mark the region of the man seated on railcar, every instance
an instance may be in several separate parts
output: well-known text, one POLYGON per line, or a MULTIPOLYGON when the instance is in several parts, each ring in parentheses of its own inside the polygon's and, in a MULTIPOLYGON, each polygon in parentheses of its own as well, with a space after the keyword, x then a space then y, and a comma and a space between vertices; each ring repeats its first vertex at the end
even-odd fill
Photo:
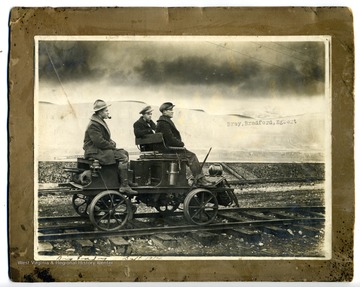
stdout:
MULTIPOLYGON (((133 125, 134 133, 136 138, 142 138, 150 134, 154 134, 156 129, 156 125, 152 119, 152 114, 153 108, 152 110, 151 106, 147 106, 140 111, 141 116, 140 117, 133 125)), ((153 150, 151 145, 147 144, 146 145, 144 144, 145 145, 140 145, 140 150, 143 151, 149 151, 153 150)))
POLYGON ((116 148, 116 143, 112 140, 110 131, 104 119, 111 119, 108 108, 111 105, 107 105, 104 101, 99 99, 94 102, 93 109, 94 113, 92 116, 85 132, 84 143, 83 148, 85 152, 85 158, 90 158, 97 159, 101 165, 105 165, 118 164, 121 181, 121 185, 119 189, 120 192, 132 195, 137 194, 137 191, 133 190, 129 185, 128 176, 128 169, 129 155, 127 151, 123 149, 116 148))
MULTIPOLYGON (((202 171, 201 166, 197 157, 196 154, 186 149, 185 149, 185 145, 181 138, 180 132, 179 132, 171 118, 173 118, 174 113, 173 111, 174 105, 170 102, 166 102, 161 105, 159 109, 162 114, 157 122, 156 132, 162 133, 165 144, 168 147, 183 147, 184 149, 176 150, 176 152, 184 155, 188 161, 188 165, 195 179, 195 183, 199 186, 209 186, 213 184, 206 180, 202 171)), ((162 152, 174 152, 172 151, 165 148, 162 152)))

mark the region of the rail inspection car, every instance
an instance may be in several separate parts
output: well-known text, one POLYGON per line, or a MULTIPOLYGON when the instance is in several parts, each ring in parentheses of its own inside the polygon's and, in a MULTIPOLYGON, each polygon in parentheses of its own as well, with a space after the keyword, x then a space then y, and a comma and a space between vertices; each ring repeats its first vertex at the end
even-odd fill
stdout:
MULTIPOLYGON (((130 196, 119 192, 120 182, 117 165, 105 165, 101 166, 97 160, 93 159, 77 158, 77 168, 66 168, 65 170, 72 173, 72 180, 65 184, 75 189, 72 201, 75 211, 82 216, 88 216, 95 227, 105 231, 114 231, 120 229, 132 218, 138 204, 143 203, 150 207, 153 207, 164 216, 169 216, 182 206, 184 216, 190 224, 199 225, 207 225, 215 220, 220 205, 227 206, 238 203, 233 189, 222 174, 222 165, 214 165, 210 166, 207 178, 213 184, 204 188, 196 185, 192 179, 187 177, 186 172, 187 159, 182 155, 181 148, 166 147, 163 138, 161 133, 157 133, 135 140, 138 147, 151 146, 151 150, 141 151, 138 160, 130 160, 130 167, 128 171, 128 177, 138 194, 130 196), (166 153, 158 151, 159 144, 167 149, 166 153)), ((202 165, 203 166, 211 150, 211 148, 202 165)))

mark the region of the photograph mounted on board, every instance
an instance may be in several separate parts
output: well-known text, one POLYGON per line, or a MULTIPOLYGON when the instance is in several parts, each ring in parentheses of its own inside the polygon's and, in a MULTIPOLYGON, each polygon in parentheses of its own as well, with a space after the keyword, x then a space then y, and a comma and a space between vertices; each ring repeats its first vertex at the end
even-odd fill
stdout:
POLYGON ((35 36, 35 51, 34 139, 35 143, 34 234, 34 257, 38 260, 80 260, 87 258, 98 260, 125 260, 139 257, 143 260, 280 259, 331 259, 331 109, 330 62, 331 36, 60 36, 35 36))

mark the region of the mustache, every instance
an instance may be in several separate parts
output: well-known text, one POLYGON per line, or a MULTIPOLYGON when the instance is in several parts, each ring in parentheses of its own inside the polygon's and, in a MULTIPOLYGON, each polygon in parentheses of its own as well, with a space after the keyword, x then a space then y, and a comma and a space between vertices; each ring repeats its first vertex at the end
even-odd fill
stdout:
POLYGON ((108 119, 111 119, 112 118, 110 114, 108 117, 108 119))

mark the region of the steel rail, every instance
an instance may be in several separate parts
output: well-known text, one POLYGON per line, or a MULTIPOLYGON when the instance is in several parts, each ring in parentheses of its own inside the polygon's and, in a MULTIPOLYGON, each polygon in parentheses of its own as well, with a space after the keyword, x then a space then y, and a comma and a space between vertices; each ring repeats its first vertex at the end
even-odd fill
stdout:
POLYGON ((232 180, 228 180, 228 182, 231 186, 231 184, 236 185, 259 184, 278 183, 285 183, 302 182, 307 183, 319 181, 324 181, 324 177, 309 177, 305 178, 283 178, 263 179, 265 178, 257 179, 250 179, 244 180, 246 179, 232 180))
POLYGON ((87 239, 100 238, 112 236, 132 237, 137 236, 149 236, 157 234, 174 234, 204 231, 222 231, 240 227, 250 226, 254 226, 258 227, 263 226, 277 225, 300 224, 312 225, 313 224, 324 222, 326 218, 320 217, 322 218, 313 218, 283 219, 257 220, 237 222, 217 223, 204 226, 193 225, 157 227, 141 228, 113 231, 98 231, 76 232, 72 232, 52 234, 42 234, 38 236, 38 241, 45 241, 63 239, 87 239))
MULTIPOLYGON (((247 211, 266 212, 282 211, 295 212, 303 211, 308 212, 316 212, 325 213, 325 206, 289 206, 287 207, 238 207, 222 208, 218 210, 218 214, 225 212, 243 212, 247 211)), ((88 217, 76 216, 71 216, 67 217, 63 216, 59 216, 55 217, 38 217, 38 223, 54 222, 69 221, 69 222, 76 221, 88 221, 88 217)), ((139 213, 135 213, 133 216, 134 219, 141 218, 158 218, 176 216, 182 216, 184 211, 176 211, 170 214, 162 214, 158 212, 154 211, 155 212, 139 213)))
MULTIPOLYGON (((87 228, 93 227, 89 222, 88 218, 79 216, 75 217, 61 217, 39 218, 39 223, 43 223, 56 222, 60 224, 52 226, 40 226, 38 230, 40 234, 39 238, 40 242, 44 240, 61 239, 88 238, 104 237, 113 235, 124 236, 140 236, 151 235, 161 233, 167 233, 171 234, 184 232, 203 231, 208 231, 227 230, 235 227, 248 226, 261 226, 294 224, 305 224, 310 225, 316 223, 325 221, 325 217, 321 215, 325 212, 324 206, 311 206, 307 207, 301 206, 292 206, 290 207, 254 208, 226 208, 220 209, 218 215, 223 213, 236 212, 240 215, 248 216, 247 212, 264 212, 268 215, 276 215, 275 213, 280 211, 300 213, 300 216, 305 216, 309 212, 308 216, 315 215, 318 217, 302 217, 291 215, 284 215, 280 218, 272 219, 274 218, 265 219, 260 216, 250 214, 251 221, 239 221, 223 223, 217 223, 206 226, 191 225, 141 228, 125 229, 113 232, 109 231, 86 231, 87 228), (82 232, 68 232, 75 229, 85 230, 82 232), (60 225, 65 222, 70 222, 72 225, 60 225), (59 233, 60 230, 67 230, 67 233, 59 233)), ((154 212, 155 213, 145 213, 135 214, 133 218, 150 218, 163 217, 162 214, 154 212)), ((175 212, 173 216, 183 215, 183 212, 175 212)))

